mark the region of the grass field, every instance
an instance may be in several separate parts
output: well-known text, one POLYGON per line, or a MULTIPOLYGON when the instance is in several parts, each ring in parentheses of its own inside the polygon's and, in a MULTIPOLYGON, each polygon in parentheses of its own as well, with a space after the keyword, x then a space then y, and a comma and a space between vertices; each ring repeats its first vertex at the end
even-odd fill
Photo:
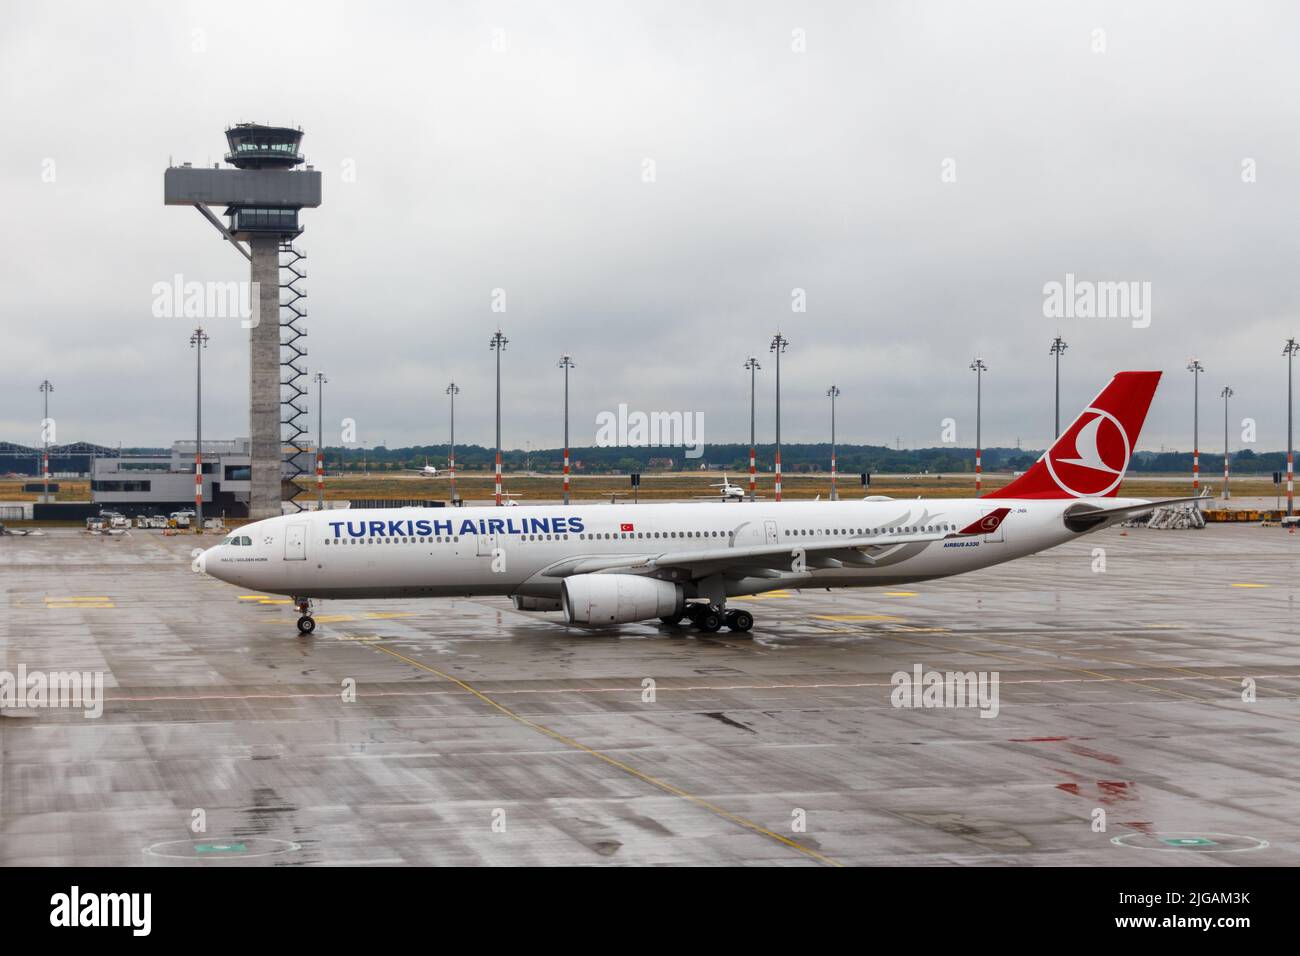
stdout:
MULTIPOLYGON (((448 498, 448 482, 443 478, 431 479, 415 476, 341 476, 326 479, 326 499, 347 499, 357 497, 402 498, 448 498)), ((948 476, 874 476, 869 493, 898 497, 968 497, 974 495, 974 475, 948 476)), ((644 501, 687 499, 717 493, 708 485, 721 481, 721 474, 703 473, 644 474, 637 498, 644 501)), ((1136 497, 1172 497, 1191 495, 1191 479, 1179 476, 1144 476, 1125 480, 1119 493, 1136 497)), ((632 499, 628 476, 600 476, 572 476, 570 493, 573 500, 607 500, 616 492, 632 499)), ((503 482, 505 491, 518 494, 521 501, 560 499, 563 480, 558 476, 505 475, 503 482)), ((783 498, 796 500, 830 496, 830 475, 783 475, 783 498)), ((493 499, 493 475, 475 474, 457 477, 457 491, 467 502, 493 499)), ((1268 479, 1244 478, 1233 482, 1233 493, 1240 496, 1271 496, 1274 487, 1268 479)), ((839 487, 842 497, 855 497, 864 494, 857 475, 841 477, 839 487)), ((1011 481, 1010 475, 985 475, 983 491, 998 489, 1011 481)), ((772 475, 758 477, 758 495, 772 497, 772 475)), ((731 482, 747 487, 747 477, 731 474, 731 482)), ((304 481, 305 496, 314 496, 314 483, 304 481)))
MULTIPOLYGON (((446 499, 449 495, 449 481, 412 475, 344 475, 326 478, 325 495, 330 501, 357 498, 417 498, 446 499)), ((902 498, 921 496, 939 498, 968 497, 974 494, 974 475, 873 476, 870 493, 902 498)), ((707 486, 721 480, 721 473, 689 473, 643 474, 638 500, 648 501, 679 500, 716 493, 707 486)), ((1135 497, 1171 497, 1191 495, 1191 482, 1187 476, 1142 476, 1126 478, 1119 494, 1135 497)), ((520 495, 519 501, 553 501, 561 498, 562 482, 560 475, 505 475, 504 490, 520 495)), ((631 489, 627 475, 571 476, 572 500, 608 500, 615 491, 631 501, 631 489)), ((783 499, 809 500, 830 495, 830 475, 783 475, 783 499)), ((468 502, 491 501, 494 481, 492 474, 475 473, 457 477, 457 491, 468 502)), ((1250 476, 1232 481, 1234 496, 1272 496, 1275 488, 1267 478, 1250 476)), ((88 481, 60 479, 56 502, 89 501, 88 481)), ((22 480, 0 480, 0 502, 37 501, 40 493, 22 492, 22 480)), ((842 477, 838 486, 844 498, 863 495, 857 474, 842 477)), ((999 488, 1010 482, 1010 476, 992 474, 984 476, 984 492, 999 488)), ((772 475, 758 476, 758 495, 772 497, 772 475)), ((315 497, 314 477, 301 480, 305 498, 315 497)), ((746 486, 746 476, 730 474, 731 482, 746 486)), ((1207 481, 1202 484, 1216 494, 1220 483, 1207 481)))
MULTIPOLYGON (((90 499, 89 481, 82 479, 52 479, 50 484, 59 484, 59 491, 51 495, 56 502, 86 502, 90 499)), ((0 503, 10 503, 40 501, 41 492, 23 492, 23 485, 40 480, 28 478, 16 480, 0 479, 0 503)))

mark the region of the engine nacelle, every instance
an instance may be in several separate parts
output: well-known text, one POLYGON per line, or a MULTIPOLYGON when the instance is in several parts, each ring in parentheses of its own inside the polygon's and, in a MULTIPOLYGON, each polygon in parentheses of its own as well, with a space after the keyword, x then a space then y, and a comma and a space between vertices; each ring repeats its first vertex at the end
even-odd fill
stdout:
POLYGON ((549 598, 519 595, 513 595, 512 600, 515 609, 525 611, 556 611, 562 609, 561 601, 557 598, 549 598))
POLYGON ((565 578, 562 587, 562 599, 566 622, 573 624, 606 624, 629 623, 678 614, 684 605, 682 586, 654 578, 625 574, 582 574, 565 578))

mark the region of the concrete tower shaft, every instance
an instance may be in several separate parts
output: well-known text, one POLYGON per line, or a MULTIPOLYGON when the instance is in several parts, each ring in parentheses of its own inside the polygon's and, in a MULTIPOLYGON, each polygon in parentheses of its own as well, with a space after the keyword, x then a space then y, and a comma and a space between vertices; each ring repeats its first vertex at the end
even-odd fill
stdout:
MULTIPOLYGON (((278 516, 282 511, 285 443, 282 429, 288 422, 290 447, 297 447, 301 410, 293 397, 286 404, 281 391, 301 394, 296 383, 304 373, 301 345, 288 344, 290 385, 282 390, 281 281, 281 251, 287 248, 292 261, 302 254, 287 244, 302 232, 298 219, 299 210, 321 205, 321 174, 311 167, 295 169, 302 161, 302 130, 247 123, 226 130, 229 151, 225 158, 234 168, 194 168, 189 164, 169 167, 164 174, 164 203, 193 206, 250 262, 250 278, 257 292, 257 319, 250 329, 249 395, 251 472, 250 518, 278 516), (222 223, 208 206, 222 204, 229 223, 222 223)), ((291 344, 299 341, 306 332, 294 323, 304 315, 302 309, 292 305, 288 324, 291 344)), ((218 334, 221 316, 204 317, 211 333, 218 334)), ((302 291, 291 286, 294 296, 301 299, 302 291)), ((297 278, 303 277, 294 266, 289 266, 297 278)))
POLYGON ((280 345, 279 306, 279 238, 274 235, 253 236, 249 242, 252 256, 251 277, 259 296, 259 321, 249 332, 249 377, 251 459, 250 518, 276 516, 281 513, 282 490, 281 485, 282 463, 280 345))

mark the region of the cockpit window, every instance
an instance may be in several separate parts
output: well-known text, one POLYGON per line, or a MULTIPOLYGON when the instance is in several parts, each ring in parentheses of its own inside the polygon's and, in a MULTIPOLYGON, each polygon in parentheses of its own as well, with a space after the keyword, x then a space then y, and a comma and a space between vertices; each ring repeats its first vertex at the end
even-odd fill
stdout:
POLYGON ((239 539, 239 544, 243 546, 251 546, 251 538, 248 536, 241 536, 239 539))

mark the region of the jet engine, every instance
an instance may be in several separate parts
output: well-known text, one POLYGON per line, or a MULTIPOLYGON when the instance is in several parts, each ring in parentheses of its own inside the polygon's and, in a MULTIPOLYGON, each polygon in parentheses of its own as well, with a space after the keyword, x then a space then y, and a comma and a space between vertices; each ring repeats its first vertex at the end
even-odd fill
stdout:
POLYGON ((679 614, 684 606, 684 596, 681 586, 654 578, 625 574, 580 574, 563 579, 562 598, 566 622, 572 624, 606 624, 629 623, 679 614))

